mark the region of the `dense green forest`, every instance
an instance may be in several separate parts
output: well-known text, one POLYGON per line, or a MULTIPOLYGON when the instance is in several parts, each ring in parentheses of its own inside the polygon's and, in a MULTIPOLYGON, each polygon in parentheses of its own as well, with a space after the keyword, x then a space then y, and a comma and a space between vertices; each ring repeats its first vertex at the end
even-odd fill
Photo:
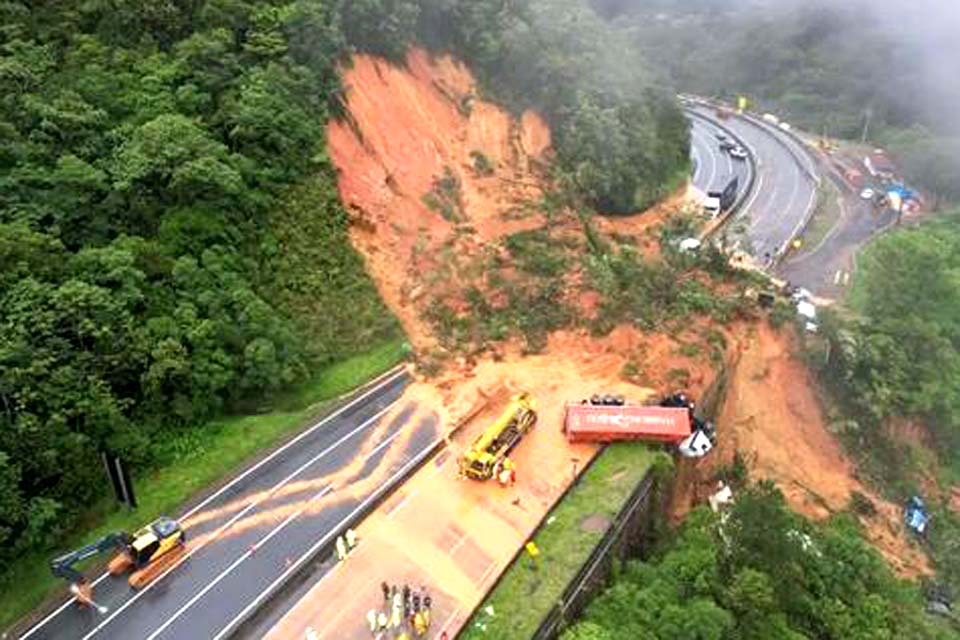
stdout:
POLYGON ((932 222, 881 237, 869 246, 858 261, 861 268, 852 304, 857 315, 838 327, 832 337, 835 341, 826 370, 835 376, 859 415, 876 419, 897 415, 924 417, 945 451, 956 451, 960 443, 960 212, 954 211, 932 222))
POLYGON ((224 410, 256 408, 257 400, 306 378, 312 368, 377 344, 398 331, 346 239, 346 219, 323 146, 324 125, 340 91, 336 65, 347 49, 334 6, 321 2, 73 2, 0 5, 0 451, 0 565, 25 549, 54 542, 107 487, 96 452, 109 447, 137 466, 164 464, 178 435, 224 410))
POLYGON ((679 531, 650 560, 629 562, 608 589, 590 603, 582 620, 562 635, 563 640, 633 640, 639 638, 702 640, 799 640, 810 638, 845 640, 910 638, 914 640, 957 637, 946 625, 925 614, 917 588, 894 578, 882 557, 861 538, 855 522, 845 515, 823 525, 813 525, 788 509, 780 492, 768 482, 737 492, 731 511, 720 518, 702 506, 690 514, 679 531))
POLYGON ((960 467, 960 329, 960 211, 953 211, 915 228, 905 228, 879 238, 863 252, 849 311, 825 314, 824 333, 829 345, 826 357, 813 359, 843 415, 838 431, 875 482, 897 500, 918 493, 926 498, 935 512, 926 549, 933 559, 940 580, 960 593, 960 517, 949 506, 946 498, 941 502, 920 479, 937 481, 942 488, 956 484, 960 467), (904 416, 922 421, 931 437, 933 459, 893 438, 885 427, 892 418, 904 416))
POLYGON ((342 111, 339 69, 356 49, 382 54, 400 62, 407 46, 416 43, 460 56, 475 68, 491 96, 515 109, 534 107, 546 113, 556 133, 558 185, 605 211, 631 211, 670 190, 688 169, 687 125, 670 92, 653 82, 627 42, 579 0, 480 1, 165 0, 158 2, 66 0, 55 3, 0 2, 0 506, 0 570, 25 551, 52 547, 79 524, 86 509, 107 492, 97 451, 112 449, 139 469, 164 465, 190 445, 196 426, 224 412, 253 411, 268 406, 275 393, 307 380, 319 368, 401 334, 347 240, 347 218, 337 196, 336 175, 324 149, 324 124, 342 111))
POLYGON ((960 102, 960 87, 946 69, 960 28, 944 3, 927 2, 905 5, 854 0, 847 2, 784 0, 592 0, 600 12, 622 28, 652 62, 685 92, 729 97, 742 92, 755 101, 760 109, 769 109, 817 134, 860 140, 865 128, 869 140, 889 148, 899 160, 908 178, 940 196, 960 198, 960 123, 954 107, 960 102))
POLYGON ((678 187, 689 171, 689 127, 670 90, 659 82, 626 35, 604 23, 584 0, 357 0, 346 5, 344 27, 352 43, 389 57, 400 58, 410 42, 419 42, 434 50, 454 52, 468 62, 492 98, 516 110, 533 107, 544 115, 551 127, 557 158, 555 169, 560 184, 595 208, 607 213, 631 213, 642 209, 678 187))

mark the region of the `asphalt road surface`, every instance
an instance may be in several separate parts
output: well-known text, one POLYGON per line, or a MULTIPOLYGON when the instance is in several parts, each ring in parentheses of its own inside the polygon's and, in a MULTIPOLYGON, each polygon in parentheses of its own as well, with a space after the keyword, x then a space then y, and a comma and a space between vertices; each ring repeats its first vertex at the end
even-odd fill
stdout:
MULTIPOLYGON (((733 229, 745 227, 746 244, 743 248, 753 255, 763 265, 768 254, 772 258, 797 234, 816 202, 816 185, 808 173, 813 170, 813 164, 789 137, 762 125, 734 115, 721 124, 746 143, 755 157, 757 174, 754 190, 735 219, 730 224, 733 229), (803 161, 804 167, 788 149, 790 145, 803 161)), ((711 109, 693 107, 694 111, 713 120, 716 116, 711 109)), ((698 137, 694 131, 694 151, 702 156, 706 154, 698 137)), ((706 171, 709 177, 710 159, 706 159, 702 168, 698 163, 697 172, 706 171)), ((695 184, 704 177, 695 175, 695 184)))
POLYGON ((732 177, 739 176, 740 188, 745 188, 748 172, 747 162, 732 159, 729 154, 720 150, 718 134, 726 135, 719 126, 698 118, 691 118, 691 154, 694 166, 692 181, 694 186, 703 192, 721 190, 727 185, 732 177))
POLYGON ((808 289, 817 296, 825 298, 839 298, 850 284, 854 255, 873 235, 887 228, 896 221, 896 214, 893 210, 875 211, 870 204, 845 190, 836 205, 840 210, 840 218, 817 245, 786 259, 777 269, 777 274, 792 284, 808 289))
POLYGON ((181 517, 188 540, 184 562, 138 592, 129 587, 124 576, 99 578, 94 590, 94 601, 109 608, 104 615, 69 601, 27 632, 22 639, 185 639, 214 638, 262 599, 263 594, 289 574, 290 567, 307 552, 329 542, 351 517, 376 497, 385 485, 395 482, 437 438, 437 420, 434 414, 420 411, 414 403, 399 399, 410 379, 404 370, 396 370, 356 393, 344 406, 253 466, 181 517))

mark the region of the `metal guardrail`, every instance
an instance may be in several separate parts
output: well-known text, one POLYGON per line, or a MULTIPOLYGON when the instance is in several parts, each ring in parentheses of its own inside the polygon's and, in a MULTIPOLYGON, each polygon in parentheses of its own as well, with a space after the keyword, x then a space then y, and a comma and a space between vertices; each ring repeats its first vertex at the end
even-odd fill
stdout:
POLYGON ((650 469, 639 483, 588 558, 566 588, 558 601, 545 617, 533 635, 531 640, 551 640, 555 638, 567 620, 577 617, 589 599, 603 586, 612 570, 614 555, 624 556, 631 554, 640 541, 635 539, 649 523, 649 518, 644 518, 650 506, 651 491, 657 483, 654 469, 650 469))
POLYGON ((755 152, 752 147, 730 129, 725 126, 720 122, 710 117, 687 108, 685 110, 689 116, 702 120, 721 130, 747 151, 748 157, 749 172, 745 187, 729 210, 722 215, 717 225, 705 233, 703 239, 707 239, 715 234, 739 213, 748 198, 752 196, 756 183, 756 179, 759 163, 755 152))
MULTIPOLYGON (((749 113, 738 115, 755 127, 764 131, 787 150, 800 169, 813 184, 817 195, 811 202, 798 224, 776 253, 776 262, 770 265, 771 269, 776 266, 777 262, 785 256, 790 245, 808 226, 816 209, 822 177, 804 161, 809 160, 811 165, 816 167, 817 161, 809 152, 806 144, 793 130, 786 130, 776 127, 749 113), (786 136, 800 148, 805 157, 801 157, 793 145, 787 143, 782 136, 786 136)), ((731 108, 727 105, 695 97, 685 97, 686 101, 708 108, 715 108, 720 107, 731 108)), ((696 114, 709 121, 714 122, 701 114, 696 114)))
POLYGON ((314 566, 314 561, 332 554, 336 537, 344 534, 348 527, 355 526, 375 510, 412 475, 446 446, 446 441, 441 437, 433 441, 430 446, 423 450, 410 460, 385 483, 363 501, 340 527, 329 531, 317 541, 313 547, 290 566, 287 571, 236 618, 232 621, 218 634, 218 638, 248 637, 248 629, 269 606, 289 591, 299 578, 309 575, 314 566))

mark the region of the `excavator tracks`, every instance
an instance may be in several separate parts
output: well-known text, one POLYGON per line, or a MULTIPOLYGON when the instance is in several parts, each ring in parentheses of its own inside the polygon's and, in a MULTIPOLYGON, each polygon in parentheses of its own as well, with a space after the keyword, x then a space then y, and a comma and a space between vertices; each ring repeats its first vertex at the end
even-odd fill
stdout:
POLYGON ((128 581, 131 587, 138 589, 142 588, 151 582, 166 571, 166 570, 175 566, 181 562, 185 554, 186 544, 179 544, 168 552, 145 567, 133 572, 130 576, 128 581))

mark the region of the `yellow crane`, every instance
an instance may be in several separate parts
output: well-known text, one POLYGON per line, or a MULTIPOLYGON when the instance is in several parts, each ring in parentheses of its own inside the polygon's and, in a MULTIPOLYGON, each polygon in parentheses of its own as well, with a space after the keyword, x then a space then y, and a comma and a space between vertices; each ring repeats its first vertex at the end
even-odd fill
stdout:
POLYGON ((485 480, 499 475, 501 470, 510 463, 507 457, 522 438, 534 425, 537 419, 534 400, 528 393, 521 393, 514 396, 499 418, 482 433, 459 460, 460 476, 481 480, 485 480))

